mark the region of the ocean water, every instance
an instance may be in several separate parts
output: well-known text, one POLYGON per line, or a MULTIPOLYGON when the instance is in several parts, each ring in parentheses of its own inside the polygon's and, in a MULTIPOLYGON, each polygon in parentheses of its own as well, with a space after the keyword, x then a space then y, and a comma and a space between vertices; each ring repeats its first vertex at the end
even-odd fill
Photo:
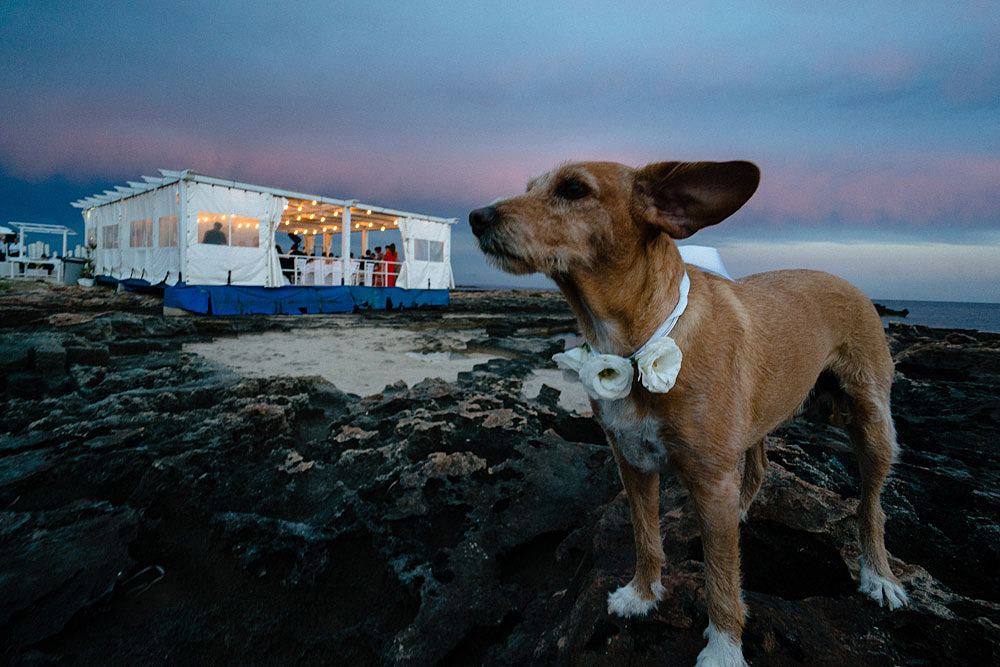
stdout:
MULTIPOLYGON (((888 316, 882 318, 884 326, 893 321, 938 328, 959 329, 972 329, 987 332, 1000 333, 1000 303, 983 303, 903 300, 874 298, 873 301, 895 310, 909 309, 909 314, 905 317, 888 316)), ((552 289, 544 287, 536 288, 514 287, 507 285, 484 285, 465 289, 533 289, 538 291, 552 289)))
POLYGON ((972 329, 988 332, 1000 333, 1000 303, 979 303, 899 300, 877 298, 872 300, 894 310, 909 309, 909 314, 905 317, 888 316, 881 318, 884 324, 895 321, 937 328, 972 329))

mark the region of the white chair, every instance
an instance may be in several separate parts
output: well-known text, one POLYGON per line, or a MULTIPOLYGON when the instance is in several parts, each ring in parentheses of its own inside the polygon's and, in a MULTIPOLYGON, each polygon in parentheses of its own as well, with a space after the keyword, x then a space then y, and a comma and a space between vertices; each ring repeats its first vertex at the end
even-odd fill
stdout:
POLYGON ((320 285, 329 285, 331 276, 331 266, 329 260, 326 258, 317 258, 313 263, 315 267, 315 276, 316 274, 315 284, 320 285))
POLYGON ((308 281, 312 278, 312 272, 308 265, 308 259, 301 257, 295 257, 295 284, 312 284, 308 281), (307 276, 307 271, 309 275, 307 276))

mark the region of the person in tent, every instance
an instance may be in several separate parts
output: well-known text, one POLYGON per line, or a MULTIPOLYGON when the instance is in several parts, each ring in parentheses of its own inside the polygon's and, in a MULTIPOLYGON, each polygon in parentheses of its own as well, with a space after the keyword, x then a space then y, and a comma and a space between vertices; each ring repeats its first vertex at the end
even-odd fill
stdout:
POLYGON ((224 232, 222 232, 222 222, 215 222, 213 228, 205 233, 202 242, 204 244, 227 245, 227 238, 224 232))
POLYGON ((284 254, 283 249, 278 245, 275 246, 279 260, 279 264, 282 273, 288 284, 292 283, 294 276, 294 266, 292 258, 284 254))
POLYGON ((374 274, 375 273, 374 281, 374 286, 384 286, 383 274, 384 268, 382 247, 378 245, 375 249, 374 274))
POLYGON ((395 287, 396 277, 398 270, 398 257, 395 248, 395 243, 388 244, 384 258, 386 267, 385 272, 386 286, 391 287, 395 287))

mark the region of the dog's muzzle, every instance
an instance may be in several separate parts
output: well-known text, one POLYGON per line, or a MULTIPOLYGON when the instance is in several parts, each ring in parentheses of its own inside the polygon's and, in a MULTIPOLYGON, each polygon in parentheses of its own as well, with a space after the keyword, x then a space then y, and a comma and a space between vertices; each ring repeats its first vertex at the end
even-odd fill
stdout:
POLYGON ((480 237, 494 225, 500 217, 497 211, 493 206, 487 206, 472 211, 469 215, 469 220, 471 228, 476 236, 480 237))

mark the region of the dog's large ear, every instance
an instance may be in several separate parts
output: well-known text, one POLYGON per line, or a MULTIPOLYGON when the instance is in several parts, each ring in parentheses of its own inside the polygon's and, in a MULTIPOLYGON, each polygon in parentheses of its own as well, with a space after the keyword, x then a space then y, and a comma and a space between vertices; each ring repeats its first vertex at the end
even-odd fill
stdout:
POLYGON ((742 161, 725 162, 666 162, 650 164, 638 170, 633 178, 632 215, 660 228, 672 237, 678 239, 687 238, 703 227, 717 224, 737 211, 754 193, 759 183, 760 171, 753 163, 742 161))

